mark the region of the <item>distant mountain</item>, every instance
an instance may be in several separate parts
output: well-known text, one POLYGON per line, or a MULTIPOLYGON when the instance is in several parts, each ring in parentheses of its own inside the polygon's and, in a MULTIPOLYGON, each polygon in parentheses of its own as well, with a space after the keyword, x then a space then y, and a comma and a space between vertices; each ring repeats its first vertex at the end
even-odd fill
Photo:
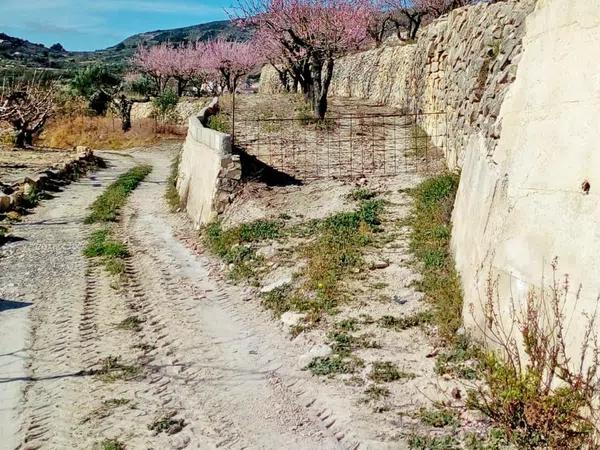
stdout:
POLYGON ((26 40, 0 33, 0 69, 17 69, 21 67, 63 70, 100 62, 122 66, 126 64, 139 45, 154 45, 165 42, 177 44, 186 42, 203 41, 220 37, 230 40, 243 40, 249 38, 249 32, 238 27, 231 21, 226 20, 167 30, 159 30, 137 34, 130 37, 115 46, 102 50, 90 52, 74 52, 66 51, 59 42, 48 48, 41 44, 32 43, 26 40))
POLYGON ((41 44, 32 43, 26 40, 9 36, 0 32, 0 66, 6 67, 15 66, 37 67, 46 68, 60 68, 68 56, 60 44, 55 44, 50 49, 41 44))

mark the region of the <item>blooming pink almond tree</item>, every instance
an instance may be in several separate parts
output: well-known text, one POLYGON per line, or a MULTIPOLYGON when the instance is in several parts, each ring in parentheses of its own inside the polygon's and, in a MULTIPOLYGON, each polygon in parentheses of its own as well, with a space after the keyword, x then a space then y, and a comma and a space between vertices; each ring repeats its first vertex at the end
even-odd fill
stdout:
POLYGON ((226 87, 229 92, 233 92, 236 88, 239 80, 242 76, 248 74, 253 68, 262 63, 262 55, 256 42, 252 41, 246 42, 232 42, 221 39, 216 39, 207 43, 202 56, 206 67, 214 71, 220 79, 221 85, 226 87))
POLYGON ((193 78, 205 79, 209 69, 206 65, 204 55, 206 48, 205 44, 198 42, 196 43, 190 43, 178 46, 172 46, 166 43, 161 44, 151 47, 140 47, 136 52, 133 59, 133 65, 139 71, 150 77, 154 82, 157 88, 158 94, 162 93, 171 79, 175 80, 177 84, 177 92, 180 97, 182 95, 186 87, 193 78))
POLYGON ((154 81, 159 95, 163 92, 168 82, 173 75, 173 67, 176 65, 177 53, 169 43, 163 43, 158 45, 150 47, 140 46, 134 55, 132 62, 134 67, 139 71, 147 76, 154 81))
POLYGON ((370 39, 367 31, 370 9, 368 0, 238 0, 238 10, 243 21, 257 28, 262 35, 269 35, 300 62, 305 61, 308 65, 305 95, 310 98, 316 119, 324 118, 327 108, 327 96, 333 72, 335 58, 358 48, 370 39))

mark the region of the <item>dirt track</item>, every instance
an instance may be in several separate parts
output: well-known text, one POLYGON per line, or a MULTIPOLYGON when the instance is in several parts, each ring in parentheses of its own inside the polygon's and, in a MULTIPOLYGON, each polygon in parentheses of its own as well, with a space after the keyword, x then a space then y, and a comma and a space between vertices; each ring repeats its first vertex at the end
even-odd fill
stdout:
POLYGON ((297 366, 298 357, 308 349, 302 341, 289 342, 289 337, 255 304, 245 301, 246 293, 211 275, 211 259, 197 254, 183 243, 187 226, 181 218, 168 213, 163 197, 169 164, 176 148, 122 155, 106 154, 111 168, 68 187, 54 199, 46 202, 14 230, 24 241, 12 243, 0 250, 1 298, 30 303, 27 320, 32 331, 21 357, 28 362, 10 373, 4 368, 10 355, 0 351, 0 384, 13 395, 2 412, 5 425, 1 448, 89 449, 104 439, 116 438, 130 449, 213 448, 318 449, 355 448, 363 438, 372 438, 379 430, 351 421, 351 400, 336 395, 297 366), (132 257, 127 260, 126 276, 118 290, 103 270, 81 256, 90 227, 83 224, 87 206, 117 174, 140 162, 149 162, 155 167, 151 175, 132 195, 115 232, 128 243, 132 257), (131 377, 109 381, 96 373, 108 357, 118 357, 118 362, 131 377), (137 330, 121 330, 116 325, 133 316, 143 321, 137 330), (149 426, 163 418, 168 432, 149 431, 149 426), (371 430, 359 437, 352 430, 371 430))

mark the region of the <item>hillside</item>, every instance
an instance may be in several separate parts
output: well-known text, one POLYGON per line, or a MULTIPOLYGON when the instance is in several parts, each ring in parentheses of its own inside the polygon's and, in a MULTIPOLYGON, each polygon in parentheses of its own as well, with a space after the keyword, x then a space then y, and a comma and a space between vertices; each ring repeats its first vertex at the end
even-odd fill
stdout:
POLYGON ((248 32, 240 29, 230 21, 224 20, 175 29, 153 31, 137 34, 127 38, 119 44, 106 49, 88 52, 71 52, 64 50, 60 44, 53 45, 51 48, 19 38, 0 33, 0 69, 37 68, 66 70, 77 66, 101 62, 109 64, 123 65, 139 45, 153 45, 165 42, 179 43, 200 40, 207 40, 218 37, 235 40, 241 40, 248 37, 248 32))

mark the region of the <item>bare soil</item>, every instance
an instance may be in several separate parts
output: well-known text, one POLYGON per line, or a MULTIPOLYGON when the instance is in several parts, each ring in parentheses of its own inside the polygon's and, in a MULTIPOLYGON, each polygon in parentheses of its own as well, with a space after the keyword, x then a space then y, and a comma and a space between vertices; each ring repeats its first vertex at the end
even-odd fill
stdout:
POLYGON ((74 151, 46 149, 26 149, 16 150, 4 148, 0 145, 0 183, 11 184, 24 177, 33 175, 55 165, 68 162, 76 155, 74 151))

